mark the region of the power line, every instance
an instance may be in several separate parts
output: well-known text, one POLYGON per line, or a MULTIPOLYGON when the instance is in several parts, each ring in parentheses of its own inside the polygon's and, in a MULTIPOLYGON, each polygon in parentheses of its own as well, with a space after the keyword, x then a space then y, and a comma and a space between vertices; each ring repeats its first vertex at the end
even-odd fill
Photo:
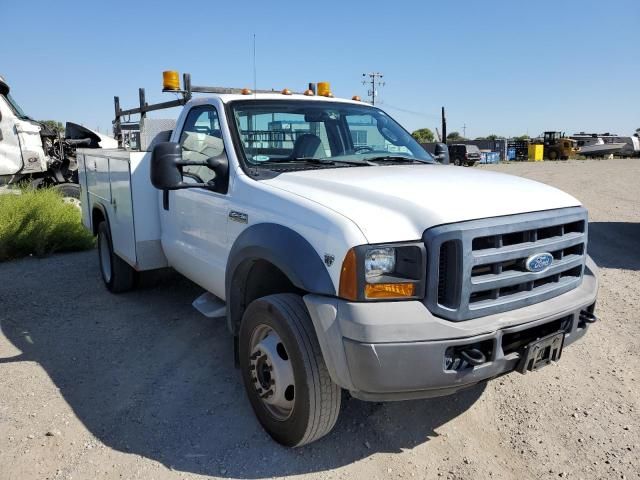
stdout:
POLYGON ((439 119, 441 116, 437 115, 424 112, 420 112, 407 109, 395 106, 388 103, 385 100, 384 102, 378 102, 383 105, 385 109, 391 109, 421 117, 426 118, 435 119, 439 119))
POLYGON ((362 76, 365 77, 362 81, 362 84, 365 85, 369 84, 370 88, 368 91, 368 96, 370 97, 372 105, 375 105, 376 98, 378 95, 377 87, 384 86, 386 82, 382 81, 383 74, 379 72, 372 72, 368 73, 363 73, 362 76), (367 75, 370 79, 366 80, 367 75))

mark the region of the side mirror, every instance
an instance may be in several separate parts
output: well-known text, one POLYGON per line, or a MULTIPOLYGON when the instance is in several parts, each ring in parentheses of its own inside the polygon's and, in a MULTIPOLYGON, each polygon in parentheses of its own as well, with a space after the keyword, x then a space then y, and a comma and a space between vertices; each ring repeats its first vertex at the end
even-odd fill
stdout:
POLYGON ((182 159, 182 149, 179 143, 171 142, 160 142, 153 148, 150 169, 150 177, 152 185, 159 190, 175 190, 189 188, 205 188, 221 192, 226 192, 228 185, 228 160, 224 154, 206 160, 201 162, 197 161, 186 161, 182 159), (187 165, 202 166, 206 166, 216 173, 215 183, 199 183, 183 182, 182 167, 187 165))
POLYGON ((158 189, 163 190, 173 190, 182 188, 186 185, 183 181, 181 169, 182 157, 181 147, 178 143, 168 142, 161 142, 156 145, 152 152, 150 171, 150 179, 153 186, 158 189))

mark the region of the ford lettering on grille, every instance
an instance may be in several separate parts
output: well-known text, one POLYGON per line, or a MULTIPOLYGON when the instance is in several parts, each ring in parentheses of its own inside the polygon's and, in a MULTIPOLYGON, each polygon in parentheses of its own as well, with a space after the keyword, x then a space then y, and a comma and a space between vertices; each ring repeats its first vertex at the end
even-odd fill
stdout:
POLYGON ((526 259, 525 266, 528 271, 537 273, 545 271, 552 264, 554 257, 549 253, 545 252, 543 253, 533 254, 526 259))

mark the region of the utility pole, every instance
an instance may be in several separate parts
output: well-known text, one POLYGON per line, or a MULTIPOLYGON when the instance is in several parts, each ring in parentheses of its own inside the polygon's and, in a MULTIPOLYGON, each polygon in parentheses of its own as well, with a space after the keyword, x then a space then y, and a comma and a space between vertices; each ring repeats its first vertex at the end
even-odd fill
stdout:
POLYGON ((462 128, 463 130, 463 137, 466 138, 466 132, 467 126, 466 128, 466 123, 464 123, 462 128))
POLYGON ((382 82, 383 74, 379 72, 372 72, 368 73, 364 73, 361 75, 365 78, 362 80, 362 84, 365 85, 369 84, 370 88, 368 91, 368 96, 370 97, 372 105, 375 105, 375 101, 378 93, 376 88, 385 85, 384 80, 382 82), (370 79, 366 80, 367 75, 370 79))
POLYGON ((447 128, 445 112, 445 108, 446 107, 442 106, 441 113, 441 119, 442 135, 442 139, 441 141, 446 144, 447 142, 447 128))

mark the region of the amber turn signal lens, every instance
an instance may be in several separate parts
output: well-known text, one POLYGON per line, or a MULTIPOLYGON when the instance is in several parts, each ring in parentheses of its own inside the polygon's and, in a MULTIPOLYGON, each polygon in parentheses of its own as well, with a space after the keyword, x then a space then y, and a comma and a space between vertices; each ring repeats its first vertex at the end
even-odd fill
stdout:
POLYGON ((288 88, 284 88, 281 92, 281 94, 286 95, 292 95, 292 93, 288 88))
POLYGON ((349 300, 357 300, 358 296, 357 286, 358 286, 357 278, 356 255, 354 250, 350 249, 347 253, 343 262, 340 276, 339 295, 342 298, 349 300))
POLYGON ((180 90, 180 82, 179 75, 177 71, 163 71, 163 90, 180 90))
POLYGON ((367 284, 365 287, 365 297, 372 299, 380 299, 403 298, 415 296, 415 284, 411 283, 381 283, 379 284, 367 284))
POLYGON ((306 96, 313 96, 315 95, 313 91, 314 90, 308 89, 304 92, 305 97, 306 96))
POLYGON ((354 95, 352 98, 353 101, 361 101, 361 97, 357 95, 354 95))
POLYGON ((244 95, 250 95, 252 94, 252 90, 248 88, 244 88, 241 90, 241 94, 244 95))

